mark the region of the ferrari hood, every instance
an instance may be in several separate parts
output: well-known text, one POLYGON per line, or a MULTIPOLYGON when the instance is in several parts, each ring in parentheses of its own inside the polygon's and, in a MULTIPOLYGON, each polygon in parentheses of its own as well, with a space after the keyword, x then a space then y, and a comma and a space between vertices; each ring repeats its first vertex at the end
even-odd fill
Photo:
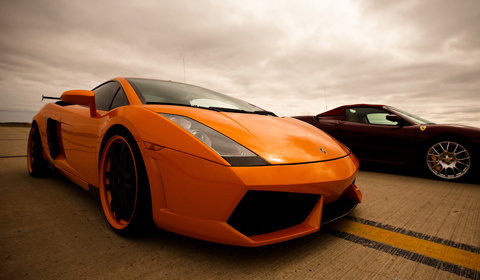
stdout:
POLYGON ((324 161, 336 159, 347 155, 351 152, 340 143, 324 132, 304 122, 295 119, 253 114, 223 112, 219 112, 203 109, 187 107, 173 106, 161 106, 147 105, 149 110, 153 110, 158 113, 164 113, 182 115, 195 120, 221 133, 245 147, 272 164, 293 164, 324 161))

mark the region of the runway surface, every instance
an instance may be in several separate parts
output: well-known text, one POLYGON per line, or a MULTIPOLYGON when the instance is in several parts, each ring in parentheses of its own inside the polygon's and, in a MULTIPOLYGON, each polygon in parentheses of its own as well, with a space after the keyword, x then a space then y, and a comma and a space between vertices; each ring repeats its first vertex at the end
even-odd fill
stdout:
POLYGON ((153 230, 138 238, 124 238, 114 233, 106 222, 98 199, 60 175, 53 173, 44 178, 30 178, 26 165, 26 149, 29 126, 0 126, 0 279, 238 279, 480 279, 480 182, 476 179, 466 183, 446 182, 428 178, 416 170, 403 170, 390 166, 366 166, 359 172, 356 183, 363 193, 363 202, 347 217, 323 227, 320 232, 291 241, 258 248, 246 248, 217 244, 193 239, 160 230, 153 230))

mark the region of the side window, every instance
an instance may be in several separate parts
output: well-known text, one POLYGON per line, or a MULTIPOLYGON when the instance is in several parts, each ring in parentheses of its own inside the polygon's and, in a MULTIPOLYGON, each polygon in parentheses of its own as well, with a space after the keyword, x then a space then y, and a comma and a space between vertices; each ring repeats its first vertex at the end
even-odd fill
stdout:
POLYGON ((368 122, 365 115, 365 108, 347 108, 345 112, 345 121, 351 122, 364 123, 368 123, 368 122))
POLYGON ((385 119, 390 113, 382 109, 378 108, 369 108, 361 107, 359 108, 347 108, 345 112, 345 121, 361 123, 369 124, 384 125, 397 125, 398 123, 385 119))
POLYGON ((110 106, 116 94, 120 87, 120 85, 115 82, 109 82, 107 83, 102 85, 93 90, 95 93, 95 103, 98 110, 110 111, 110 106))
POLYGON ((123 88, 120 87, 120 88, 115 96, 110 109, 112 109, 123 106, 128 105, 129 105, 129 103, 123 88))
POLYGON ((369 123, 373 124, 384 125, 398 125, 398 122, 393 122, 389 120, 386 119, 386 117, 390 114, 386 112, 384 113, 373 113, 367 114, 367 118, 369 122, 369 123))

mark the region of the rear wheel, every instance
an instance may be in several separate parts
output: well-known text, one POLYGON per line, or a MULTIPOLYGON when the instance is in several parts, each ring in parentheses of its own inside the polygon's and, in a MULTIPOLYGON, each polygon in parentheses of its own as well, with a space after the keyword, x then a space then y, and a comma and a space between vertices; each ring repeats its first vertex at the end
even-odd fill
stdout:
POLYGON ((136 233, 151 222, 151 206, 150 193, 147 175, 141 154, 137 145, 133 137, 127 132, 123 130, 118 130, 110 136, 106 143, 102 153, 100 164, 100 196, 103 210, 106 218, 112 228, 118 233, 124 235, 130 235, 136 233))
POLYGON ((458 179, 465 176, 471 168, 471 156, 465 145, 452 141, 442 141, 433 144, 428 150, 426 156, 426 164, 431 173, 439 178, 451 180, 454 179, 458 179))
POLYGON ((32 177, 39 177, 45 174, 48 166, 48 162, 44 159, 43 154, 41 140, 39 131, 37 123, 33 123, 29 134, 27 150, 27 163, 29 172, 32 177))

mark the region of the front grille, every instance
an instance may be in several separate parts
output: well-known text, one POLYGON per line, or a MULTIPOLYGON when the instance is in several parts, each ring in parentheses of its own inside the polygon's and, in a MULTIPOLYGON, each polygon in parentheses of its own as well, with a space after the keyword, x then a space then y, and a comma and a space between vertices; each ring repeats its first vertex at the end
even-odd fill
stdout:
POLYGON ((329 204, 323 205, 321 223, 323 225, 341 218, 347 215, 354 210, 358 203, 359 202, 346 199, 342 197, 336 201, 329 204))
POLYGON ((228 220, 227 223, 238 231, 247 236, 251 236, 269 233, 288 228, 302 223, 309 215, 320 198, 320 195, 312 194, 295 193, 262 191, 248 191, 237 206, 228 220))

